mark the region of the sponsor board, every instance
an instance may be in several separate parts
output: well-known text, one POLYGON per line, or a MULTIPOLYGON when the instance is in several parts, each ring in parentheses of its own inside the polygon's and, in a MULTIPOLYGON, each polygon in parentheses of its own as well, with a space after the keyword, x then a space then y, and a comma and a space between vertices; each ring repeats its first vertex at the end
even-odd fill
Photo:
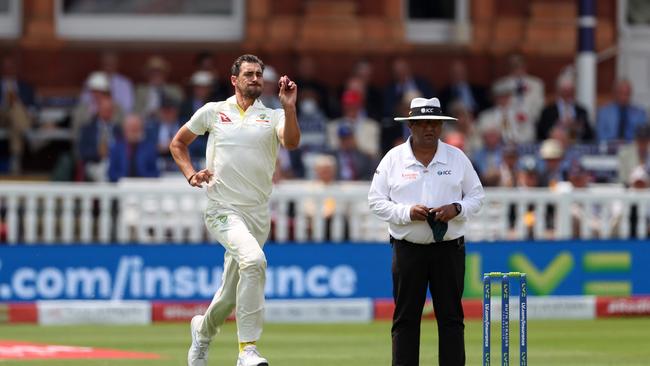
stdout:
POLYGON ((609 317, 632 316, 646 316, 650 315, 650 297, 633 297, 629 298, 597 298, 597 307, 596 311, 598 317, 609 317))
MULTIPOLYGON (((182 300, 189 301, 210 300, 219 287, 223 269, 218 258, 223 258, 223 247, 215 245, 191 246, 175 246, 171 245, 149 246, 57 246, 0 248, 0 301, 71 300, 182 300)), ((366 265, 366 260, 376 256, 389 263, 389 251, 384 247, 374 245, 337 247, 325 245, 318 249, 328 249, 316 254, 313 249, 302 246, 274 246, 265 250, 269 265, 267 269, 265 292, 267 298, 285 299, 294 298, 344 298, 367 297, 373 293, 381 293, 390 274, 382 271, 384 280, 376 282, 377 268, 366 265), (349 248, 354 248, 353 253, 349 253, 349 248)))
POLYGON ((200 314, 204 314, 209 306, 209 302, 154 302, 152 305, 152 322, 172 322, 189 321, 194 316, 200 314))
POLYGON ((37 302, 38 315, 38 323, 42 325, 60 325, 83 324, 110 324, 114 325, 127 324, 136 324, 145 325, 151 323, 151 308, 148 301, 68 301, 41 301, 37 302))
POLYGON ((38 323, 38 316, 37 307, 35 303, 10 303, 6 304, 7 310, 7 314, 6 321, 9 323, 38 323))
POLYGON ((10 340, 0 340, 0 360, 12 360, 55 359, 160 359, 160 355, 149 353, 133 352, 108 349, 102 349, 91 347, 84 347, 61 345, 53 345, 12 341, 10 340))
MULTIPOLYGON (((594 319, 596 316, 596 299, 592 296, 550 296, 546 297, 528 297, 528 318, 533 320, 540 319, 594 319)), ((491 304, 491 316, 494 321, 500 321, 501 317, 501 298, 494 298, 491 304)), ((510 297, 510 320, 519 320, 519 298, 510 297)))
MULTIPOLYGON (((265 305, 265 322, 274 323, 337 322, 368 322, 373 320, 373 300, 368 298, 358 299, 322 299, 266 300, 265 305)), ((194 315, 206 313, 209 303, 204 302, 157 302, 152 304, 152 322, 174 322, 189 321, 194 315)), ((232 321, 236 318, 233 312, 227 320, 232 321)))
MULTIPOLYGON (((392 299, 378 299, 373 302, 373 306, 374 318, 377 320, 388 320, 392 319, 395 307, 394 303, 392 299)), ((422 317, 424 319, 434 319, 435 315, 433 307, 431 300, 427 300, 424 305, 422 317)), ((467 302, 465 299, 463 302, 463 306, 465 310, 465 317, 470 318, 467 313, 466 306, 467 308, 467 302)))
MULTIPOLYGON (((592 296, 551 296, 547 297, 528 297, 528 319, 594 319, 596 316, 596 299, 592 296)), ((392 299, 379 299, 374 302, 375 319, 380 320, 387 320, 392 319, 394 308, 394 304, 392 299)), ((464 314, 466 319, 481 319, 483 310, 482 301, 474 299, 464 299, 463 304, 464 314)), ((491 302, 490 316, 493 321, 500 321, 501 317, 501 299, 494 297, 491 302)), ((519 300, 511 297, 510 302, 510 319, 514 321, 519 319, 519 300)), ((426 302, 423 312, 423 319, 433 319, 435 316, 430 300, 426 302)))
MULTIPOLYGON (((42 300, 89 300, 210 301, 221 283, 223 250, 220 245, 194 245, 190 246, 168 245, 147 246, 143 245, 23 246, 0 246, 0 302, 28 302, 42 300)), ((494 271, 515 271, 527 273, 529 294, 538 296, 561 295, 634 296, 650 294, 650 286, 645 269, 650 266, 650 243, 639 241, 566 241, 562 242, 486 243, 467 243, 465 298, 482 298, 482 273, 494 271)), ((392 294, 391 269, 391 247, 385 244, 290 244, 276 245, 270 243, 264 248, 268 263, 265 294, 268 299, 319 299, 390 298, 392 294)))
POLYGON ((368 298, 361 298, 357 299, 327 299, 315 300, 311 299, 307 300, 275 300, 266 302, 264 320, 269 323, 318 323, 322 322, 326 323, 335 322, 341 323, 352 322, 371 322, 373 319, 373 301, 368 298))

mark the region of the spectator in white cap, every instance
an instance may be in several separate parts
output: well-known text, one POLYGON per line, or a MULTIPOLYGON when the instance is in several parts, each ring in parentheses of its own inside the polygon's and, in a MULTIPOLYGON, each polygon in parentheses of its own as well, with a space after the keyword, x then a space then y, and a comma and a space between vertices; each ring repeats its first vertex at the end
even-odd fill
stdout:
MULTIPOLYGON (((630 221, 630 238, 636 238, 640 236, 640 216, 644 217, 646 221, 645 225, 646 229, 645 236, 650 236, 650 206, 646 205, 640 206, 636 203, 631 206, 630 221), (639 212, 641 207, 645 207, 645 211, 642 216, 639 212)), ((628 178, 628 182, 630 189, 637 190, 647 190, 650 186, 650 176, 647 167, 640 165, 633 169, 628 178)))
POLYGON ((628 183, 630 187, 637 189, 643 189, 647 188, 650 182, 650 177, 647 170, 642 164, 633 169, 629 177, 628 183))
MULTIPOLYGON (((214 101, 226 99, 230 94, 229 88, 231 84, 227 83, 224 84, 220 77, 220 75, 213 52, 209 50, 201 50, 194 56, 195 71, 206 71, 212 74, 212 80, 210 100, 214 101)), ((189 84, 192 83, 190 79, 189 84)))
POLYGON ((111 100, 113 112, 111 120, 117 121, 122 119, 123 114, 121 108, 113 103, 111 92, 110 80, 107 73, 101 71, 93 71, 87 78, 84 85, 89 94, 89 98, 82 98, 72 114, 71 127, 74 137, 78 134, 80 129, 92 120, 93 116, 98 113, 99 107, 103 100, 107 99, 111 100))
POLYGON ((478 125, 480 130, 484 130, 490 128, 498 128, 501 132, 502 139, 504 143, 512 143, 516 144, 529 143, 534 141, 535 133, 533 120, 528 118, 524 118, 512 107, 512 99, 514 98, 515 86, 514 82, 510 81, 504 81, 493 86, 492 93, 494 100, 494 106, 480 113, 478 120, 478 125))
POLYGON ((393 254, 393 292, 395 304, 392 329, 392 365, 417 365, 420 357, 420 326, 423 308, 429 288, 438 325, 438 358, 441 365, 465 365, 464 316, 461 300, 464 288, 465 262, 464 236, 467 230, 467 219, 479 212, 484 196, 483 187, 469 159, 460 149, 440 141, 443 121, 455 121, 454 117, 444 116, 438 98, 427 99, 418 97, 411 100, 409 116, 394 118, 407 123, 412 133, 406 142, 393 148, 385 155, 375 172, 368 196, 370 209, 382 220, 388 222, 393 254))
POLYGON ((78 159, 83 167, 83 179, 98 182, 107 180, 107 160, 109 148, 113 143, 115 138, 119 135, 119 125, 122 120, 114 117, 117 107, 108 93, 98 98, 97 110, 80 126, 76 136, 77 138, 76 150, 78 159))
POLYGON ((280 101, 278 97, 278 83, 279 77, 276 71, 272 66, 266 65, 263 74, 264 84, 262 92, 260 99, 266 107, 276 109, 281 107, 280 101))
POLYGON ((543 141, 540 147, 539 154, 543 162, 543 167, 540 176, 540 186, 555 188, 557 183, 567 181, 567 171, 562 164, 565 156, 565 152, 564 148, 559 140, 551 138, 543 141))
MULTIPOLYGON (((135 103, 134 88, 130 79, 118 72, 119 64, 119 59, 116 53, 111 51, 107 51, 101 54, 101 71, 106 75, 110 89, 111 97, 124 113, 131 113, 135 103)), ((91 97, 88 87, 86 85, 81 97, 83 101, 88 101, 91 97)))
POLYGON ((544 104, 545 89, 543 81, 537 77, 528 73, 525 60, 522 55, 514 54, 508 58, 509 74, 497 80, 493 85, 496 87, 501 84, 508 84, 513 86, 513 94, 510 102, 512 107, 516 112, 517 120, 534 125, 539 116, 544 104))

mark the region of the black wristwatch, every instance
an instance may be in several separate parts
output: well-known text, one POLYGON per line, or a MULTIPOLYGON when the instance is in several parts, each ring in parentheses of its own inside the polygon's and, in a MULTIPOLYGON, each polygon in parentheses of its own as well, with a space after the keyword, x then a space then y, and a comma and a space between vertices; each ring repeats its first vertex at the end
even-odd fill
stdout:
POLYGON ((462 207, 460 203, 456 202, 455 202, 451 204, 455 205, 454 206, 456 210, 456 215, 459 215, 461 213, 462 209, 462 207))

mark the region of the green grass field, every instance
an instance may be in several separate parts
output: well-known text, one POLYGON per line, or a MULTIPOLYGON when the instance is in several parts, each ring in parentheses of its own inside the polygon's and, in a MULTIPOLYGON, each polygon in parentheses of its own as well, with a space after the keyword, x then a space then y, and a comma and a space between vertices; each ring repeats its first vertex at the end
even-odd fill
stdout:
MULTIPOLYGON (((555 321, 529 321, 529 364, 534 365, 650 365, 650 318, 623 318, 623 319, 555 321)), ((390 322, 376 322, 371 324, 267 324, 258 347, 273 366, 373 366, 390 364, 390 322)), ((185 365, 187 349, 190 341, 188 323, 150 326, 91 326, 47 327, 28 325, 0 326, 0 339, 7 339, 39 342, 62 345, 91 346, 131 351, 152 352, 162 355, 163 360, 106 360, 0 361, 0 365, 89 366, 109 365, 124 366, 158 366, 185 365)), ((212 343, 210 355, 210 365, 219 366, 223 365, 234 366, 236 362, 236 330, 233 323, 229 323, 212 343)), ((481 321, 466 322, 467 365, 481 365, 481 321)), ((421 354, 421 365, 437 365, 437 340, 434 321, 424 321, 421 354)), ((500 324, 494 321, 492 331, 492 364, 500 364, 500 324)), ((511 323, 511 364, 518 364, 517 324, 511 323)))

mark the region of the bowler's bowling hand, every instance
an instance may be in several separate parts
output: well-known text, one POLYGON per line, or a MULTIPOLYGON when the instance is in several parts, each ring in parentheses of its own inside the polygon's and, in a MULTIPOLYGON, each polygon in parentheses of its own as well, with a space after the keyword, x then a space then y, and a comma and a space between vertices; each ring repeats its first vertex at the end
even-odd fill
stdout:
POLYGON ((192 186, 201 188, 203 183, 209 183, 213 176, 213 173, 211 172, 207 169, 203 169, 196 173, 192 176, 189 182, 192 186))
POLYGON ((278 85, 279 83, 279 94, 278 94, 282 107, 291 106, 295 106, 297 95, 297 87, 296 83, 290 80, 288 76, 284 75, 279 79, 278 85))

